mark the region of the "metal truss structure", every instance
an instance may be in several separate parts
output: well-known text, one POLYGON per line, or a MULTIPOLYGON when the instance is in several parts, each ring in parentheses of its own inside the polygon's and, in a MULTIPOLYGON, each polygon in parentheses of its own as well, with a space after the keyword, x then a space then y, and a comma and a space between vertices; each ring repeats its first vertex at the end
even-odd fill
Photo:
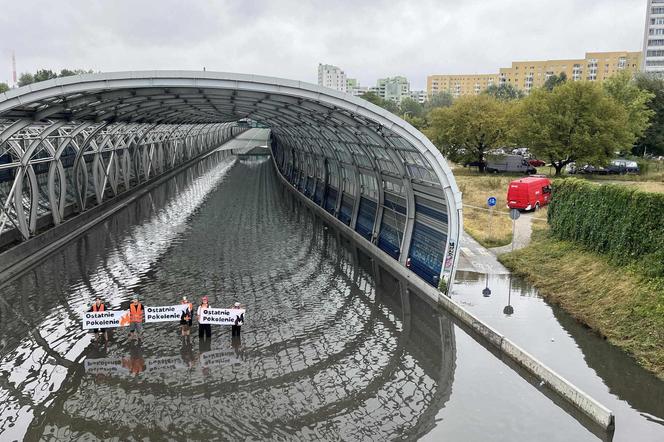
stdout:
POLYGON ((461 195, 445 159, 425 136, 401 119, 364 100, 326 88, 295 81, 250 75, 189 71, 150 71, 84 75, 51 80, 0 94, 0 165, 1 229, 17 229, 27 239, 39 229, 39 214, 50 213, 53 225, 61 222, 72 202, 79 212, 210 148, 230 135, 231 123, 248 117, 271 129, 273 153, 280 173, 302 192, 381 249, 435 286, 441 277, 452 282, 462 228, 461 195))
POLYGON ((36 121, 24 119, 0 121, 0 227, 0 233, 15 229, 24 240, 34 236, 43 225, 58 225, 70 214, 84 211, 165 172, 219 145, 237 131, 232 123, 218 123, 205 125, 83 121, 74 123, 63 120, 36 121))

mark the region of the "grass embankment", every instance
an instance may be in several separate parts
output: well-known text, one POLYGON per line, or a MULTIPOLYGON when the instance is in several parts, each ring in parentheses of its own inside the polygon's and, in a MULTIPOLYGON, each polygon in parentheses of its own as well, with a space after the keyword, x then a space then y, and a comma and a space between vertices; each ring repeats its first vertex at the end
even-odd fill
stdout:
POLYGON ((660 379, 664 379, 664 277, 647 278, 636 267, 621 267, 611 263, 607 257, 585 250, 578 244, 553 238, 546 228, 536 228, 533 232, 533 241, 527 248, 503 255, 498 259, 516 274, 524 277, 537 287, 542 295, 548 300, 559 305, 578 320, 633 356, 640 365, 656 374, 660 379))
MULTIPOLYGON (((458 186, 463 195, 463 218, 465 231, 486 248, 503 246, 512 243, 512 222, 508 215, 506 196, 509 183, 514 180, 523 177, 523 175, 491 175, 481 174, 461 168, 454 170, 455 178, 458 186), (497 204, 494 209, 491 221, 491 228, 489 233, 489 214, 487 201, 490 196, 497 197, 497 204)), ((536 216, 540 218, 546 218, 546 208, 543 208, 536 216)))

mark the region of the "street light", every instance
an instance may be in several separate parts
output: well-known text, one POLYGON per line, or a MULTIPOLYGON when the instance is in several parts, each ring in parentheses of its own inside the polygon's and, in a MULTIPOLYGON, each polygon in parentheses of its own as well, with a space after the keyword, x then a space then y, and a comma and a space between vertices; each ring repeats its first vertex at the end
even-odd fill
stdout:
POLYGON ((512 275, 510 272, 509 280, 508 301, 508 305, 504 307, 503 312, 506 315, 511 315, 514 313, 514 309, 511 305, 511 300, 512 280, 512 275))

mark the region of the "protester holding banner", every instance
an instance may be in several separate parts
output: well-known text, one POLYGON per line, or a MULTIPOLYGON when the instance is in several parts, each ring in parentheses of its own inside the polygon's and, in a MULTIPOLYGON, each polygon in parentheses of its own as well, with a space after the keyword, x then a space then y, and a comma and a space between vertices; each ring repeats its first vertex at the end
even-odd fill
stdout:
POLYGON ((199 324, 198 326, 199 330, 199 339, 203 339, 205 335, 206 339, 211 339, 211 323, 200 323, 203 315, 203 311, 210 308, 208 301, 208 296, 202 296, 201 303, 198 308, 197 313, 197 320, 199 324))
POLYGON ((143 305, 139 302, 137 293, 135 294, 130 305, 130 314, 129 337, 131 339, 136 339, 140 341, 141 337, 143 317, 143 305))
MULTIPOLYGON (((240 337, 241 327, 243 325, 244 317, 244 313, 235 316, 234 322, 232 326, 232 336, 240 337)), ((236 310, 247 308, 239 302, 235 302, 233 307, 230 308, 236 310)))
MULTIPOLYGON (((104 312, 106 308, 105 309, 105 305, 99 296, 97 296, 94 302, 88 312, 104 312)), ((90 331, 95 335, 95 340, 99 340, 101 333, 103 332, 106 342, 108 342, 108 333, 107 329, 96 328, 90 331)))
POLYGON ((183 296, 181 303, 187 307, 181 312, 180 322, 181 334, 183 338, 185 337, 188 339, 190 335, 190 329, 192 325, 193 309, 193 304, 189 302, 186 296, 183 296))

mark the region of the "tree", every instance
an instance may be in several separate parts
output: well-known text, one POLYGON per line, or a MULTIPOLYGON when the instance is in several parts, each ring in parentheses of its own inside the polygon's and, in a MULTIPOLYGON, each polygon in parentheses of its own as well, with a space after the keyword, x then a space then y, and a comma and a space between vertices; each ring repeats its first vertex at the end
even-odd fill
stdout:
POLYGON ((499 85, 491 84, 484 92, 484 94, 491 96, 501 101, 508 101, 520 99, 526 95, 522 91, 518 89, 511 84, 503 83, 499 85))
POLYGON ((437 108, 449 107, 453 104, 454 100, 453 96, 448 92, 438 92, 440 93, 433 94, 430 98, 425 104, 425 108, 427 112, 437 108))
POLYGON ((420 131, 425 131, 428 126, 428 122, 426 118, 422 117, 412 117, 406 114, 403 117, 404 120, 420 131))
POLYGON ((422 118, 425 114, 425 110, 423 105, 416 101, 410 98, 403 98, 399 106, 400 111, 401 115, 406 116, 422 118))
POLYGON ((569 163, 583 161, 592 164, 600 164, 606 162, 615 152, 634 142, 635 136, 629 127, 628 114, 624 107, 609 96, 599 84, 588 82, 568 82, 556 87, 550 92, 544 89, 535 90, 526 98, 520 102, 514 121, 513 140, 519 144, 527 147, 539 158, 549 160, 556 170, 556 175, 560 175, 563 168, 569 163))
POLYGON ((59 74, 49 69, 39 69, 35 74, 27 73, 22 73, 19 78, 18 83, 19 86, 23 86, 34 83, 38 82, 52 79, 60 77, 64 77, 89 73, 93 73, 94 72, 91 70, 76 69, 72 70, 68 69, 62 69, 59 74))
POLYGON ((18 86, 21 87, 35 82, 34 77, 31 73, 22 73, 19 77, 18 82, 18 86))
POLYGON ((567 82, 567 76, 565 72, 562 72, 558 75, 552 75, 547 78, 543 86, 545 90, 552 91, 556 87, 563 84, 567 82))
POLYGON ((664 78, 652 75, 643 74, 636 77, 635 84, 641 89, 650 92, 653 97, 648 103, 648 107, 653 113, 650 126, 644 132, 637 141, 632 152, 638 155, 643 155, 646 153, 664 155, 664 78))
POLYGON ((455 161, 477 162, 480 171, 484 171, 486 167, 486 153, 493 149, 504 146, 508 139, 509 119, 511 103, 500 101, 489 95, 483 94, 476 96, 468 96, 457 99, 451 107, 434 109, 429 115, 429 128, 426 135, 437 145, 444 155, 455 161))
POLYGON ((3 93, 9 90, 9 88, 8 84, 4 82, 0 82, 0 93, 3 93))
MULTIPOLYGON (((650 125, 650 122, 655 112, 647 106, 655 96, 655 94, 638 86, 629 72, 624 71, 611 77, 602 84, 608 95, 623 106, 627 113, 629 130, 633 133, 635 139, 641 137, 650 125)), ((629 146, 630 152, 634 146, 629 146)))
POLYGON ((56 73, 49 69, 39 69, 34 75, 34 82, 39 82, 48 80, 53 79, 58 77, 56 73))
POLYGON ((65 77, 77 75, 93 73, 93 71, 91 70, 76 69, 72 70, 68 69, 62 69, 60 72, 59 77, 65 77))
POLYGON ((399 114, 399 109, 397 104, 389 100, 384 99, 374 92, 367 92, 359 97, 376 105, 377 105, 394 114, 399 114))

